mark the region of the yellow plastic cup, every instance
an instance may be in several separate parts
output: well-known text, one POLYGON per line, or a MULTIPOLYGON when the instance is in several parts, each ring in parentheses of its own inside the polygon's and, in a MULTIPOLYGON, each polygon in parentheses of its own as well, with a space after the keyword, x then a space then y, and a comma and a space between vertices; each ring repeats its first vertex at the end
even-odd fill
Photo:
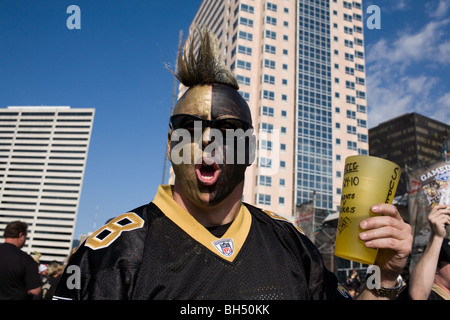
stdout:
POLYGON ((360 240, 359 235, 363 231, 359 226, 360 222, 375 214, 370 211, 370 207, 375 204, 382 203, 387 203, 392 204, 398 184, 401 172, 401 168, 396 164, 392 162, 378 157, 357 155, 357 156, 346 157, 342 191, 335 247, 335 255, 342 258, 371 265, 374 264, 377 255, 378 249, 369 248, 365 246, 364 241, 360 240))

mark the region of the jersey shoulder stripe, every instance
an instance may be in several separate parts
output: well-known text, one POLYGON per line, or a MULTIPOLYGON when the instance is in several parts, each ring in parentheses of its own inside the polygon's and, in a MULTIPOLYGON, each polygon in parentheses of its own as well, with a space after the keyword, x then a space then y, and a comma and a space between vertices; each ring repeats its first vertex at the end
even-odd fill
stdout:
POLYGON ((306 236, 303 230, 287 219, 282 216, 275 213, 269 210, 257 208, 248 204, 244 204, 247 206, 260 211, 273 220, 278 221, 282 223, 285 223, 292 226, 300 233, 305 236, 306 236))

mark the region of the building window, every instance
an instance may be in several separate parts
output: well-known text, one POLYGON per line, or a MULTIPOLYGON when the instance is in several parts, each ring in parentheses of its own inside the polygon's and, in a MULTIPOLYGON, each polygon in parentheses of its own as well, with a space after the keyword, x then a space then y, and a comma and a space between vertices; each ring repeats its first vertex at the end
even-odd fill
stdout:
POLYGON ((347 132, 348 134, 352 134, 356 135, 356 128, 357 130, 356 126, 347 125, 347 132))
POLYGON ((347 14, 344 14, 344 20, 347 21, 352 22, 352 16, 347 14))
POLYGON ((367 128, 367 121, 362 119, 357 119, 357 121, 358 127, 367 128))
POLYGON ((250 84, 250 77, 245 77, 240 75, 236 75, 236 77, 238 81, 238 83, 242 85, 246 85, 249 86, 250 84))
POLYGON ((365 80, 364 78, 356 77, 356 83, 361 85, 365 85, 365 80))
POLYGON ((264 132, 269 133, 273 133, 273 124, 263 123, 265 122, 261 123, 261 131, 264 132))
POLYGON ((345 67, 345 73, 349 75, 354 75, 354 69, 349 67, 345 67))
POLYGON ((259 182, 258 180, 259 185, 271 187, 272 185, 272 177, 268 176, 260 175, 259 178, 259 182))
POLYGON ((357 148, 357 143, 352 141, 348 141, 347 144, 347 148, 350 150, 355 150, 356 152, 357 148))
POLYGON ((358 132, 358 141, 360 142, 367 143, 368 141, 368 136, 364 134, 359 134, 358 132))
POLYGON ((241 9, 243 12, 247 12, 253 14, 254 12, 254 8, 255 7, 244 4, 241 3, 241 9))
POLYGON ((355 104, 355 97, 347 95, 346 98, 346 102, 351 104, 355 104))
POLYGON ((277 19, 269 16, 266 16, 266 23, 272 25, 276 26, 277 24, 277 19))
POLYGON ((240 17, 239 22, 242 25, 250 27, 253 27, 253 20, 242 17, 240 17))
POLYGON ((272 117, 274 116, 274 108, 265 106, 263 106, 262 109, 262 115, 264 115, 272 117))
POLYGON ((260 157, 259 160, 259 166, 263 168, 272 168, 272 160, 270 158, 260 157))
POLYGON ((266 205, 270 205, 271 203, 271 197, 270 195, 262 194, 258 194, 258 204, 266 205))
POLYGON ((275 84, 275 77, 270 75, 265 75, 267 74, 263 75, 263 82, 266 83, 271 84, 275 84))
POLYGON ((239 45, 238 48, 238 53, 245 54, 251 56, 252 54, 252 48, 243 46, 241 45, 239 45))
POLYGON ((355 111, 347 110, 347 118, 350 119, 356 119, 356 113, 355 111))
POLYGON ((271 151, 272 149, 272 141, 265 140, 261 139, 263 140, 260 140, 261 146, 260 144, 261 149, 271 151))
POLYGON ((265 35, 265 37, 271 39, 276 40, 276 32, 268 30, 266 30, 265 35))
POLYGON ((266 7, 268 10, 272 11, 277 12, 277 5, 269 2, 267 2, 266 7))
POLYGON ((263 90, 263 99, 274 100, 274 92, 267 90, 263 90))
POLYGON ((251 63, 249 62, 244 61, 240 60, 237 60, 237 67, 245 70, 251 70, 251 63))
POLYGON ((354 90, 355 88, 355 83, 350 81, 346 81, 346 87, 347 89, 351 89, 354 90))
POLYGON ((357 105, 357 111, 361 113, 366 113, 367 108, 366 107, 366 106, 361 105, 357 105))
POLYGON ((265 47, 265 52, 273 54, 276 54, 276 47, 271 45, 266 44, 265 47))
POLYGON ((249 102, 250 98, 250 94, 248 92, 238 91, 244 99, 245 101, 249 102))
POLYGON ((365 92, 361 91, 356 91, 357 98, 364 99, 366 98, 365 92))
POLYGON ((368 150, 364 149, 358 149, 358 154, 361 155, 368 155, 368 150))
POLYGON ((239 38, 245 40, 252 41, 253 37, 251 33, 248 33, 243 31, 239 31, 239 38))
POLYGON ((268 59, 264 59, 264 67, 271 69, 275 69, 275 61, 270 60, 268 59))

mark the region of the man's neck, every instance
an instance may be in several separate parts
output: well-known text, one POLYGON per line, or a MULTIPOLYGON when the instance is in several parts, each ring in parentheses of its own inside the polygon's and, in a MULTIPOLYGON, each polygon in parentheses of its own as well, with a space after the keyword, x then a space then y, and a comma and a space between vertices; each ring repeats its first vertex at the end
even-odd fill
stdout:
POLYGON ((18 238, 5 238, 4 243, 14 244, 12 245, 14 245, 20 249, 22 247, 21 244, 20 239, 18 238))
POLYGON ((194 203, 182 194, 177 186, 176 182, 173 190, 173 199, 183 208, 188 212, 201 224, 206 227, 210 227, 223 225, 233 221, 239 212, 241 205, 241 200, 243 189, 243 180, 242 183, 238 185, 230 195, 217 205, 211 206, 194 203))

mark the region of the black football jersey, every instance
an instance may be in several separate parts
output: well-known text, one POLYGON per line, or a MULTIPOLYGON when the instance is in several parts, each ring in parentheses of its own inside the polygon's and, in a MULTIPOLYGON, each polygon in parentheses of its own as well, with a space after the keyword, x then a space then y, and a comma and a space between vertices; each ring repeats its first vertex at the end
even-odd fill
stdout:
POLYGON ((243 203, 236 218, 221 238, 216 237, 198 222, 172 199, 171 186, 160 186, 154 200, 149 204, 117 217, 89 237, 71 257, 53 299, 224 299, 231 300, 244 299, 248 300, 265 299, 352 299, 338 283, 334 274, 327 270, 317 249, 303 233, 288 221, 274 214, 243 203))

